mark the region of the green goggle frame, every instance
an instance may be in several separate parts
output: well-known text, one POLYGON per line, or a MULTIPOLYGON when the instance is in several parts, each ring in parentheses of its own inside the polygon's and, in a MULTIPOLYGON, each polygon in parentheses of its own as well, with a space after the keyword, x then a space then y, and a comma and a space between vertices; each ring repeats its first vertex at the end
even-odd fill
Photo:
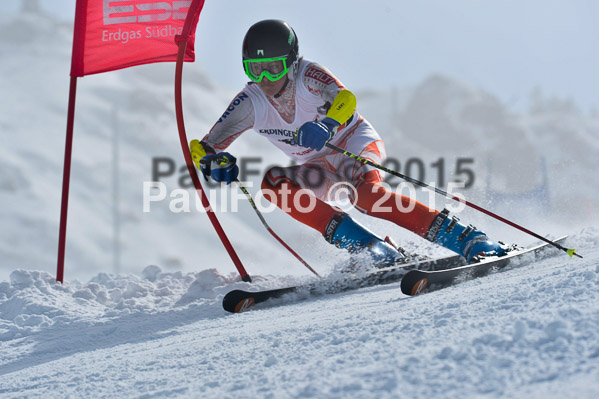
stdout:
POLYGON ((255 59, 247 60, 243 60, 245 72, 248 77, 255 82, 260 82, 265 77, 269 80, 274 82, 280 79, 286 75, 289 71, 289 67, 287 66, 286 57, 273 57, 271 58, 255 59), (253 72, 251 66, 252 63, 261 63, 272 62, 274 61, 282 61, 283 65, 282 71, 277 73, 273 73, 266 69, 262 70, 258 75, 253 72))

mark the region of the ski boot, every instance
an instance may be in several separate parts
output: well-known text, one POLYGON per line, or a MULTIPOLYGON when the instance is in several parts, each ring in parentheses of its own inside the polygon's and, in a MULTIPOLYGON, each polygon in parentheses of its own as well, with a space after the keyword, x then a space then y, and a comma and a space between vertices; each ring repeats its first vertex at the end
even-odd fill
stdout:
POLYGON ((445 209, 437 215, 426 234, 425 238, 430 241, 449 249, 457 253, 465 258, 469 263, 476 256, 502 256, 508 251, 508 247, 501 242, 495 242, 489 239, 486 234, 472 225, 465 226, 459 222, 459 218, 454 216, 449 219, 449 211, 445 209))
POLYGON ((405 256, 400 251, 396 244, 388 237, 384 240, 380 238, 370 231, 355 221, 347 213, 341 213, 334 216, 327 226, 324 236, 328 242, 353 254, 367 253, 370 257, 375 267, 382 268, 393 264, 405 260, 405 256))

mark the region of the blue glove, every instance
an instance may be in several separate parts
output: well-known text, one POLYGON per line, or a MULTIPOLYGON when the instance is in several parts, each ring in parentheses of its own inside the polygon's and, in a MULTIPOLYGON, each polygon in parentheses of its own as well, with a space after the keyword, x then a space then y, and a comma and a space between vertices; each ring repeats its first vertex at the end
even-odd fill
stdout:
POLYGON ((330 118, 326 117, 321 121, 312 121, 304 123, 297 131, 295 134, 295 139, 299 146, 310 148, 314 149, 318 151, 322 149, 327 142, 331 139, 334 133, 334 129, 340 125, 340 123, 330 118))
POLYGON ((221 152, 217 154, 203 156, 200 161, 200 168, 204 177, 207 181, 210 176, 215 182, 224 182, 228 184, 237 179, 239 172, 239 168, 236 164, 236 158, 226 152, 221 152))
POLYGON ((477 229, 473 225, 466 226, 460 223, 456 217, 449 218, 447 210, 440 213, 432 224, 425 237, 430 240, 451 250, 461 255, 469 261, 477 255, 488 256, 503 256, 507 251, 507 247, 499 243, 490 240, 485 233, 477 229))

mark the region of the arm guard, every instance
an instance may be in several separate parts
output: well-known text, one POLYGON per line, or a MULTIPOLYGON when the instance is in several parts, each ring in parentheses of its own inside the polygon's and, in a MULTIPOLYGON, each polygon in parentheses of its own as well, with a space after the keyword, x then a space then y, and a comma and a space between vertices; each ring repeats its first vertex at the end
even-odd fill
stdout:
POLYGON ((344 89, 338 93, 328 111, 326 116, 336 121, 341 125, 349 121, 353 116, 356 110, 357 102, 355 95, 351 91, 344 89))

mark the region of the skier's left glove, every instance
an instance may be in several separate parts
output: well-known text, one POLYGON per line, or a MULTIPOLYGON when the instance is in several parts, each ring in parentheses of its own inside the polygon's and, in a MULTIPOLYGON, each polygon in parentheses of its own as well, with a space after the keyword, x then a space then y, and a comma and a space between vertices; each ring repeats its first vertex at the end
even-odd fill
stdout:
POLYGON ((340 126, 340 123, 326 116, 322 121, 312 121, 304 123, 295 133, 295 138, 298 145, 300 146, 314 149, 318 151, 322 149, 324 146, 333 136, 337 127, 340 126))
POLYGON ((217 182, 224 182, 228 184, 237 179, 239 172, 239 168, 236 164, 236 158, 227 152, 220 152, 219 154, 207 155, 202 158, 199 163, 200 164, 200 168, 206 180, 210 177, 217 182))

